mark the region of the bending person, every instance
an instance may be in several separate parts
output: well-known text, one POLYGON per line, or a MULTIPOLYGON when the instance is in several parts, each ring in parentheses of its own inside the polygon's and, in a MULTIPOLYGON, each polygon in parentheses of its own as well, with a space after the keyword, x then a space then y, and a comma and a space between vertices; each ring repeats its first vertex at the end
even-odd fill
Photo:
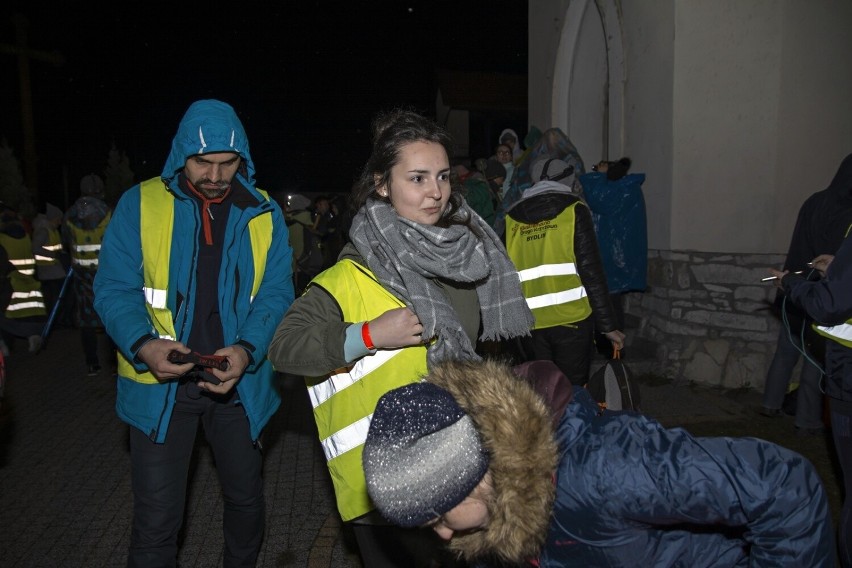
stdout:
POLYGON ((401 387, 383 395, 374 414, 363 454, 369 493, 385 518, 402 526, 430 526, 468 561, 495 560, 513 565, 530 561, 543 568, 570 566, 747 566, 832 567, 835 559, 829 507, 822 483, 811 463, 791 450, 754 438, 695 438, 680 428, 667 429, 639 413, 601 411, 585 389, 572 386, 550 362, 534 362, 523 371, 535 390, 504 364, 493 362, 453 362, 434 367, 424 382, 401 387))

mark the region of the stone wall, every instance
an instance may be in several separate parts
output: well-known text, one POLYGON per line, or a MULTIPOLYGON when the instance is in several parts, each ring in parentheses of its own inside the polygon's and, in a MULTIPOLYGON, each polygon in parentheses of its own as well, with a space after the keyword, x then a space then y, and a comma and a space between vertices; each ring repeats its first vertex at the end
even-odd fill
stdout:
POLYGON ((729 254, 651 250, 649 254, 648 291, 628 294, 625 303, 628 339, 626 352, 631 360, 643 361, 634 371, 655 373, 677 381, 688 381, 727 388, 752 388, 763 391, 767 369, 773 355, 781 321, 773 305, 776 289, 771 283, 763 283, 759 280, 768 275, 766 267, 781 267, 785 255, 775 254, 729 254))

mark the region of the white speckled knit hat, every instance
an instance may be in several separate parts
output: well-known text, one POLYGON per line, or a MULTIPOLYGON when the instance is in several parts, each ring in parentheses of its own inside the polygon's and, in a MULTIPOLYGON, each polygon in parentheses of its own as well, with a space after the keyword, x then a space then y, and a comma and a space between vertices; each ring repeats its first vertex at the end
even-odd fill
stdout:
POLYGON ((482 446, 474 423, 447 391, 431 383, 421 382, 394 389, 381 397, 374 413, 363 452, 363 463, 369 494, 381 514, 392 523, 405 527, 419 526, 442 515, 460 503, 473 491, 488 469, 489 458, 482 446))

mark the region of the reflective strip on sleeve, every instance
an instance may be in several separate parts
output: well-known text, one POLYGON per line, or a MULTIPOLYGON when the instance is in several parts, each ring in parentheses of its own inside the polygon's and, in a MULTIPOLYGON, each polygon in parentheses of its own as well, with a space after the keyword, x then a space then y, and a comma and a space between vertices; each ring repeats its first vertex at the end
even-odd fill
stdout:
POLYGON ((145 287, 143 289, 146 301, 152 308, 159 309, 166 309, 167 291, 162 289, 156 289, 145 287))

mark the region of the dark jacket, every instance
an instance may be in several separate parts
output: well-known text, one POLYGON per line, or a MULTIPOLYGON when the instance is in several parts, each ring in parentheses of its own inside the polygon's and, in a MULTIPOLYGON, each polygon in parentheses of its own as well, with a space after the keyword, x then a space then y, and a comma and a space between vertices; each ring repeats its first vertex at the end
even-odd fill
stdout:
POLYGON ((489 506, 490 519, 486 529, 455 535, 450 546, 468 559, 483 557, 517 563, 536 558, 542 568, 577 566, 662 566, 719 567, 750 566, 829 567, 834 565, 834 543, 830 512, 821 480, 812 465, 800 455, 778 445, 753 438, 695 438, 681 428, 666 429, 656 421, 636 413, 601 411, 584 388, 572 388, 563 375, 561 388, 544 361, 525 375, 528 380, 547 382, 533 391, 504 363, 448 362, 433 369, 425 379, 449 391, 474 421, 489 456, 494 494, 489 506))
MULTIPOLYGON (((791 301, 806 311, 808 316, 818 323, 829 326, 841 324, 852 317, 852 239, 847 237, 834 257, 824 279, 815 282, 807 280, 800 275, 789 273, 782 278, 782 284, 791 301)), ((826 340, 826 352, 825 369, 827 377, 826 394, 834 399, 841 400, 849 403, 852 410, 852 350, 832 340, 826 340)))
MULTIPOLYGON (((508 209, 507 214, 520 223, 533 224, 554 218, 566 208, 576 203, 575 211, 574 248, 578 274, 588 296, 597 330, 604 333, 618 329, 617 317, 613 309, 593 222, 589 209, 580 197, 570 192, 566 185, 564 191, 545 192, 524 197, 508 209)), ((538 182, 558 186, 557 182, 538 182)), ((536 186, 532 187, 527 192, 534 190, 536 186)))
POLYGON ((807 270, 807 263, 820 254, 835 254, 842 244, 852 220, 852 154, 850 154, 841 163, 830 185, 825 189, 814 193, 804 201, 800 208, 783 269, 791 271, 807 270))
MULTIPOLYGON (((843 242, 852 221, 852 154, 849 154, 842 162, 829 186, 825 189, 811 194, 800 207, 783 269, 791 272, 800 271, 807 280, 819 280, 819 274, 806 265, 820 254, 835 254, 843 242)), ((793 302, 782 302, 783 294, 779 292, 775 304, 785 311, 791 329, 797 336, 804 327, 808 342, 812 350, 821 355, 824 349, 823 342, 820 337, 810 333, 810 327, 805 312, 793 302)))

